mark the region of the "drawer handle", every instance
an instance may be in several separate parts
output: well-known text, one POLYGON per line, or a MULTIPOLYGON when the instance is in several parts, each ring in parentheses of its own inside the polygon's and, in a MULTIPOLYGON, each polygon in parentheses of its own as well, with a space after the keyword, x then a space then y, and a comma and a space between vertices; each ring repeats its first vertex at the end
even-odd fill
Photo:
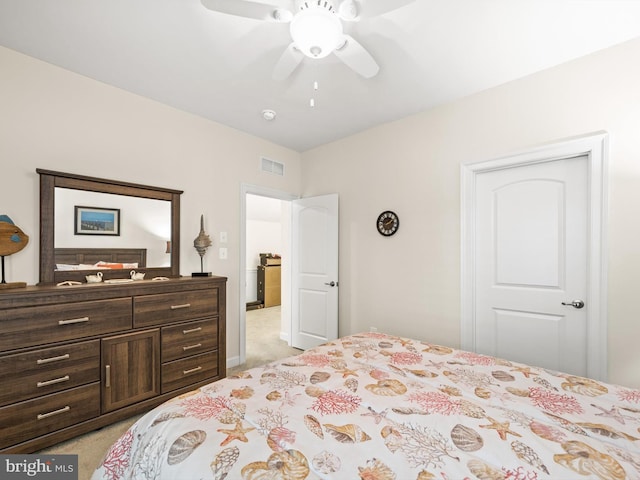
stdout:
POLYGON ((106 388, 110 388, 110 377, 111 369, 110 365, 106 365, 105 368, 105 386, 106 388))
POLYGON ((198 327, 191 329, 187 329, 183 330, 183 334, 186 335, 191 333, 195 333, 198 332, 202 330, 202 327, 198 327))
POLYGON ((37 416, 37 420, 41 420, 49 417, 69 411, 70 411, 70 406, 64 406, 66 407, 57 410, 42 414, 38 414, 37 416))
POLYGON ((69 375, 64 375, 66 376, 46 381, 41 382, 37 382, 37 386, 38 388, 51 385, 68 381, 70 379, 69 375))
POLYGON ((66 354, 58 356, 41 359, 37 359, 37 364, 39 365, 46 364, 58 361, 65 360, 70 358, 70 354, 66 354))
POLYGON ((66 320, 62 320, 58 321, 59 326, 60 325, 67 325, 74 324, 85 323, 89 321, 89 317, 83 317, 79 318, 66 320))
POLYGON ((185 303, 187 304, 172 305, 170 306, 171 310, 174 310, 188 308, 192 305, 189 303, 185 303))
POLYGON ((196 344, 187 346, 183 346, 183 351, 187 351, 193 349, 202 347, 202 344, 200 343, 196 344))
POLYGON ((183 371, 183 375, 187 375, 202 370, 202 367, 200 366, 197 367, 192 369, 186 370, 183 371))

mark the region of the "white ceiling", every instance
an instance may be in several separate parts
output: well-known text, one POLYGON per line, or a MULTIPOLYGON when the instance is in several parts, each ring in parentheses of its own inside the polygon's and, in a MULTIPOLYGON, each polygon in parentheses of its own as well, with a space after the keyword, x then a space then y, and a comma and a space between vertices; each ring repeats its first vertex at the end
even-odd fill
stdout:
POLYGON ((332 55, 322 60, 306 59, 287 81, 273 81, 270 73, 290 39, 287 24, 268 23, 205 10, 199 0, 0 0, 0 44, 9 48, 81 74, 272 141, 300 152, 374 126, 415 113, 640 36, 640 0, 420 0, 388 14, 346 25, 346 30, 373 54, 381 69, 373 79, 361 78, 332 55), (263 109, 275 109, 278 118, 268 123, 260 117, 263 109), (314 93, 313 82, 318 81, 320 89, 314 93), (316 107, 308 106, 312 96, 316 107))

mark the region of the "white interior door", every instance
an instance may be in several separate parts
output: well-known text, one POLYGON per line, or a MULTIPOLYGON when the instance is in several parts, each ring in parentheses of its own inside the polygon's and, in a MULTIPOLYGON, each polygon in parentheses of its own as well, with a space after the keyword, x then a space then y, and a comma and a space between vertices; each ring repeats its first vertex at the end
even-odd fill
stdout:
POLYGON ((462 238, 462 290, 461 345, 463 349, 488 353, 607 381, 607 263, 606 259, 608 138, 605 131, 528 150, 508 156, 461 166, 462 238), (581 310, 565 304, 580 299, 586 304, 581 310), (576 212, 582 206, 586 206, 586 213, 576 212), (585 244, 578 236, 587 238, 585 244))
POLYGON ((583 156, 481 173, 476 177, 476 314, 475 335, 478 352, 579 375, 587 375, 587 310, 589 306, 587 295, 587 267, 588 157, 583 156))
POLYGON ((301 199, 292 202, 292 321, 291 345, 296 348, 307 349, 337 338, 338 332, 338 194, 331 194, 301 199))

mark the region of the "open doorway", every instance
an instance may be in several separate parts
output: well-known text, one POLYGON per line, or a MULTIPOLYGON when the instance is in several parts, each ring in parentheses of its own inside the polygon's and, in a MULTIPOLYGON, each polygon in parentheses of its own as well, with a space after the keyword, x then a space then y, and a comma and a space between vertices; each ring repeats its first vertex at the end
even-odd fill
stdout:
MULTIPOLYGON (((291 331, 291 294, 290 248, 291 201, 298 197, 287 193, 253 185, 243 184, 241 190, 240 288, 240 350, 239 364, 246 364, 248 360, 261 362, 265 352, 247 351, 247 319, 258 323, 261 329, 270 323, 269 332, 263 331, 258 335, 268 335, 270 339, 276 337, 281 341, 270 347, 277 352, 288 353, 291 331), (271 254, 270 266, 280 263, 278 267, 280 280, 279 295, 273 295, 277 287, 271 283, 268 301, 265 305, 264 290, 260 296, 258 279, 259 269, 265 261, 259 254, 271 254), (274 315, 279 316, 279 321, 274 321, 274 315)), ((256 334, 252 327, 249 339, 256 334)))
POLYGON ((285 201, 279 199, 251 194, 246 195, 246 218, 245 222, 246 240, 246 310, 266 309, 279 310, 274 307, 281 307, 281 265, 283 249, 283 213, 286 209, 285 201))

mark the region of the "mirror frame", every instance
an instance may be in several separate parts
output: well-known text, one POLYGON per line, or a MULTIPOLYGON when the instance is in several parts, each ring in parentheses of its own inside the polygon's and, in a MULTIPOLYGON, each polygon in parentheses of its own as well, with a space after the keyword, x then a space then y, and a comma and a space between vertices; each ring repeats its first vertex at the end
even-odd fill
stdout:
MULTIPOLYGON (((106 179, 52 171, 37 168, 36 172, 40 175, 40 267, 39 280, 40 284, 50 284, 70 280, 84 282, 87 274, 95 272, 93 270, 71 271, 57 271, 55 261, 55 191, 56 187, 169 201, 171 202, 171 263, 169 267, 145 267, 136 270, 147 273, 147 278, 162 276, 171 277, 180 277, 180 196, 183 191, 106 179)), ((105 279, 129 277, 129 270, 124 273, 119 270, 102 270, 105 279)))

